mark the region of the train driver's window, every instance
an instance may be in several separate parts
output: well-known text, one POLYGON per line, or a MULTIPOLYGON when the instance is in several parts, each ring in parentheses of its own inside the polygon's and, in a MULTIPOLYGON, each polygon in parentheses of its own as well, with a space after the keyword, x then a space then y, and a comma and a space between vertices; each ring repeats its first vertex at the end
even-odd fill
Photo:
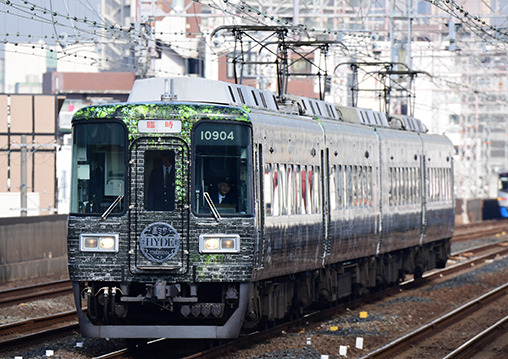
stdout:
POLYGON ((214 212, 212 207, 216 208, 220 215, 251 214, 253 210, 252 189, 251 129, 247 124, 228 121, 202 121, 195 126, 193 132, 194 163, 193 197, 193 209, 197 214, 210 215, 214 212))
POLYGON ((71 190, 71 200, 70 213, 88 213, 101 215, 118 199, 117 203, 112 210, 112 214, 124 212, 124 202, 120 201, 124 195, 125 183, 125 174, 126 144, 125 127, 117 123, 91 122, 75 125, 73 129, 73 144, 71 190))

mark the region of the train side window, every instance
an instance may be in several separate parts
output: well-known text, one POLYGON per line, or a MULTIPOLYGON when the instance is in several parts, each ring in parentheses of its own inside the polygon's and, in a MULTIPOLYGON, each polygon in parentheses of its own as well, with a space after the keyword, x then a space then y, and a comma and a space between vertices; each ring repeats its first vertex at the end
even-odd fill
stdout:
POLYGON ((420 183, 421 183, 420 173, 420 169, 418 168, 416 168, 416 192, 417 202, 421 202, 421 196, 422 198, 421 189, 420 183))
POLYGON ((286 170, 286 176, 287 191, 286 195, 287 203, 287 214, 290 215, 294 214, 294 194, 293 196, 294 188, 293 167, 293 165, 287 165, 286 170))
POLYGON ((337 180, 336 171, 336 167, 335 165, 330 167, 330 209, 333 211, 337 210, 337 180))
POLYGON ((388 171, 389 171, 388 178, 389 176, 390 185, 389 183, 388 201, 390 206, 394 205, 393 204, 393 169, 391 166, 388 171))
POLYGON ((402 168, 402 191, 403 189, 402 197, 403 203, 404 205, 408 204, 408 181, 407 176, 408 170, 407 172, 407 167, 403 167, 405 168, 402 168))
POLYGON ((418 181, 417 172, 417 168, 413 167, 412 169, 413 177, 413 201, 414 203, 418 203, 418 181))
POLYGON ((265 216, 273 216, 273 209, 272 205, 273 201, 273 178, 272 165, 267 163, 264 167, 263 183, 263 187, 265 211, 265 216))
POLYGON ((402 174, 401 169, 402 168, 398 167, 396 169, 396 177, 397 197, 397 205, 399 205, 399 206, 403 204, 402 193, 402 174))
POLYGON ((349 209, 351 209, 353 204, 353 198, 352 179, 352 170, 351 165, 348 165, 346 169, 347 169, 346 178, 347 176, 347 202, 346 207, 349 209))
POLYGON ((295 178, 295 190, 296 188, 295 195, 295 210, 296 214, 302 214, 302 202, 301 197, 302 189, 301 174, 300 165, 296 165, 295 168, 294 174, 295 178))
POLYGON ((320 167, 316 165, 315 170, 313 175, 314 197, 313 201, 314 207, 314 213, 321 213, 321 180, 321 176, 320 167))
POLYGON ((309 166, 307 173, 308 184, 309 194, 308 196, 309 202, 308 201, 309 207, 308 212, 310 213, 314 213, 314 197, 313 178, 313 166, 309 166))
POLYGON ((343 209, 344 205, 343 204, 344 197, 343 192, 344 185, 343 172, 343 166, 338 164, 337 169, 337 182, 338 202, 338 209, 343 209))
POLYGON ((361 187, 360 178, 358 168, 359 170, 358 166, 354 166, 352 167, 353 189, 353 204, 354 208, 358 208, 360 203, 360 195, 361 187))
POLYGON ((447 168, 447 176, 446 180, 447 188, 447 200, 451 200, 452 198, 452 190, 451 185, 452 187, 451 173, 451 169, 449 168, 447 168))
POLYGON ((399 185, 399 205, 403 205, 404 203, 404 174, 403 170, 405 170, 401 167, 397 167, 397 181, 399 185))
POLYGON ((392 169, 392 183, 393 187, 392 198, 392 205, 395 206, 399 203, 397 203, 398 199, 398 190, 397 173, 397 169, 398 168, 394 167, 392 169))
POLYGON ((436 201, 438 200, 438 185, 437 170, 433 168, 432 170, 433 186, 433 200, 436 201))
POLYGON ((427 197, 429 201, 433 201, 434 199, 434 188, 433 181, 434 183, 433 173, 431 168, 428 168, 427 171, 427 175, 428 181, 427 179, 428 186, 427 193, 427 197))
POLYGON ((430 201, 434 201, 435 192, 434 187, 434 182, 435 180, 433 170, 434 169, 430 168, 428 170, 429 183, 429 187, 428 194, 429 192, 428 198, 429 196, 430 201))
POLYGON ((277 164, 272 167, 273 176, 272 177, 272 200, 273 198, 272 207, 272 215, 275 216, 279 216, 281 212, 281 185, 279 165, 277 164))
POLYGON ((286 173, 287 164, 282 164, 279 168, 280 190, 280 215, 286 215, 288 214, 287 207, 287 194, 286 173))
POLYGON ((413 203, 413 194, 412 196, 413 189, 412 170, 413 169, 409 167, 406 169, 407 175, 407 187, 408 185, 407 192, 408 197, 407 199, 407 203, 409 204, 413 203))
POLYGON ((367 168, 366 166, 362 166, 361 168, 360 166, 361 172, 362 194, 362 198, 361 203, 362 207, 367 207, 367 201, 368 203, 367 194, 368 189, 367 186, 367 168))
POLYGON ((304 214, 308 214, 308 202, 307 195, 308 191, 307 170, 307 166, 302 166, 301 168, 301 172, 300 176, 301 180, 301 186, 302 190, 301 193, 302 213, 304 214))
POLYGON ((445 169, 441 168, 439 170, 439 184, 440 182, 439 191, 439 197, 441 201, 445 199, 444 196, 444 170, 445 169))
POLYGON ((373 175, 372 166, 369 166, 368 169, 368 205, 369 207, 373 207, 373 187, 372 182, 373 184, 373 175))
POLYGON ((412 202, 411 195, 411 170, 409 167, 405 167, 404 169, 405 177, 405 202, 406 204, 410 204, 412 202))
POLYGON ((361 206, 363 207, 367 207, 367 201, 368 203, 367 196, 367 173, 366 166, 360 166, 361 176, 361 184, 362 188, 361 193, 361 206))

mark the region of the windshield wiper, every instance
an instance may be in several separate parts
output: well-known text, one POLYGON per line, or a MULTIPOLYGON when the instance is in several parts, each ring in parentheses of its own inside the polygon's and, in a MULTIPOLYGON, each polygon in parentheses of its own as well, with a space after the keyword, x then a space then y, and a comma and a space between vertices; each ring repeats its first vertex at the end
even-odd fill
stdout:
POLYGON ((104 221, 109 215, 113 210, 120 202, 124 197, 124 195, 119 195, 115 200, 106 210, 102 215, 100 219, 100 221, 104 221))
POLYGON ((211 211, 217 222, 218 222, 222 219, 208 192, 205 191, 203 194, 206 201, 211 210, 211 211))

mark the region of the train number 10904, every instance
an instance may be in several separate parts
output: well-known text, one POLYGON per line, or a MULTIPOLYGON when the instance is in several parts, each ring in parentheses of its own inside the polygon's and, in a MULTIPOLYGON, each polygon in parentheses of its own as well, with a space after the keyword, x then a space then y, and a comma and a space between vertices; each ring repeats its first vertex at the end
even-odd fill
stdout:
POLYGON ((234 131, 211 131, 207 130, 205 131, 201 131, 201 136, 200 140, 203 141, 234 141, 234 131))

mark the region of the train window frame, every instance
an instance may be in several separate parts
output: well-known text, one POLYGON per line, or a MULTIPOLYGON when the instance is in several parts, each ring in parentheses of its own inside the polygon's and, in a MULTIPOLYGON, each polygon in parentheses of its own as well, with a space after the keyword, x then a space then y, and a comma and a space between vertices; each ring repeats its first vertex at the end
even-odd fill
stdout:
MULTIPOLYGON (((128 180, 129 176, 128 171, 128 154, 129 148, 128 131, 127 127, 123 121, 114 119, 103 120, 101 119, 90 119, 86 120, 73 122, 72 127, 73 139, 71 165, 72 163, 70 190, 71 190, 71 199, 69 209, 69 214, 77 216, 102 216, 107 209, 114 203, 117 198, 123 197, 108 216, 115 217, 123 216, 127 211, 127 196, 129 183, 128 180), (114 176, 116 180, 123 181, 123 188, 121 188, 119 194, 110 192, 111 202, 101 203, 97 211, 93 210, 89 211, 85 208, 84 212, 79 211, 80 206, 77 192, 78 188, 74 189, 74 185, 79 186, 77 182, 80 178, 80 173, 79 162, 88 162, 88 156, 79 159, 81 155, 75 151, 79 152, 76 142, 78 137, 75 131, 82 126, 89 126, 92 125, 111 125, 120 126, 122 132, 120 135, 123 145, 123 161, 115 161, 115 167, 119 163, 123 164, 123 177, 114 176)), ((106 156, 106 152, 104 152, 104 167, 103 171, 104 179, 106 183, 106 170, 110 173, 109 166, 106 162, 113 161, 112 157, 109 161, 106 156)), ((88 171, 89 181, 91 177, 90 167, 89 163, 87 167, 82 167, 80 171, 88 171)), ((103 193, 103 197, 109 197, 105 194, 107 189, 104 186, 103 193)), ((103 134, 114 133, 111 131, 99 131, 103 134)))
POLYGON ((274 185, 275 183, 273 190, 274 196, 273 200, 274 202, 273 209, 274 207, 273 215, 276 216, 280 216, 281 214, 281 209, 282 193, 283 189, 282 188, 282 184, 283 180, 281 178, 280 164, 277 164, 277 165, 273 167, 274 174, 273 175, 275 179, 274 180, 274 185))
POLYGON ((175 149, 165 149, 147 148, 143 154, 144 167, 143 186, 144 191, 143 202, 143 210, 151 212, 162 211, 172 212, 178 209, 176 192, 177 170, 178 166, 175 149), (167 174, 172 180, 168 183, 164 184, 164 179, 166 174, 163 174, 164 164, 162 158, 169 158, 172 160, 170 165, 171 171, 167 174), (172 198, 172 202, 167 200, 172 198))
POLYGON ((266 163, 263 170, 263 190, 264 210, 265 216, 273 216, 273 190, 274 186, 273 177, 273 171, 272 164, 266 163))
POLYGON ((344 173, 343 169, 343 165, 338 164, 340 165, 337 165, 337 189, 338 209, 341 210, 344 208, 344 202, 343 204, 344 198, 343 190, 344 186, 344 182, 343 173, 344 173))
MULTIPOLYGON (((191 133, 191 143, 192 161, 193 165, 191 171, 191 209, 193 214, 199 217, 209 217, 213 216, 211 209, 205 202, 201 191, 206 192, 212 189, 215 190, 220 179, 228 176, 233 183, 233 189, 236 195, 236 203, 234 209, 232 204, 228 205, 216 206, 221 216, 230 217, 251 217, 255 214, 254 207, 254 194, 253 145, 254 147, 252 125, 250 122, 223 120, 214 120, 205 118, 194 124, 191 133), (211 181, 204 183, 208 176, 203 174, 197 176, 198 166, 198 146, 205 146, 205 144, 198 145, 197 136, 198 131, 202 125, 217 125, 219 129, 228 126, 239 126, 247 128, 248 133, 244 133, 243 142, 248 138, 246 145, 229 145, 229 149, 227 145, 213 144, 207 144, 210 148, 217 147, 223 147, 222 151, 232 151, 228 156, 238 160, 233 168, 228 168, 229 172, 236 172, 234 173, 222 173, 212 166, 208 166, 209 174, 211 181), (203 188, 199 187, 199 194, 196 182, 199 179, 203 180, 203 188), (234 146, 238 147, 236 155, 234 153, 234 146)), ((209 157, 214 158, 219 161, 221 157, 210 154, 209 157)), ((200 139, 204 143, 213 137, 200 139)), ((229 140, 236 141, 234 134, 229 140)), ((202 157, 199 161, 205 161, 202 157)), ((220 141, 224 140, 222 135, 220 141)))
POLYGON ((307 195, 308 191, 307 170, 307 166, 303 164, 300 168, 301 193, 301 202, 302 214, 308 214, 308 202, 307 195))
POLYGON ((295 214, 302 214, 301 202, 301 194, 302 190, 301 175, 300 165, 295 165, 294 169, 295 183, 295 214))
POLYGON ((281 164, 279 167, 280 192, 280 215, 288 215, 287 202, 288 202, 287 197, 287 186, 286 182, 287 170, 287 164, 281 164))
POLYGON ((329 174, 330 182, 330 210, 335 212, 338 208, 337 203, 337 184, 336 165, 332 165, 331 167, 330 165, 330 176, 329 174))

